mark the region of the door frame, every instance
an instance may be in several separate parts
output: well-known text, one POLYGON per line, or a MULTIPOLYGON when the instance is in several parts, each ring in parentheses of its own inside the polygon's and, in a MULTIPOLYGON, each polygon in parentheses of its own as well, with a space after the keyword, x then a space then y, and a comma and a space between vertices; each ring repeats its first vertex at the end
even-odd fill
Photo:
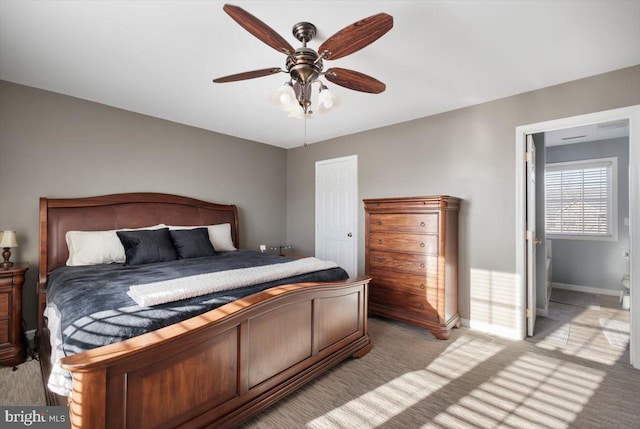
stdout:
POLYGON ((527 278, 527 285, 534 285, 526 288, 526 306, 530 317, 525 320, 527 327, 527 336, 533 336, 535 326, 537 305, 536 302, 537 286, 536 279, 537 241, 536 214, 537 200, 536 188, 537 184, 536 159, 536 149, 532 134, 526 135, 526 152, 531 153, 526 158, 526 184, 527 188, 526 193, 527 203, 526 232, 526 250, 527 268, 526 272, 527 278))
POLYGON ((353 242, 352 264, 354 272, 354 277, 358 275, 358 242, 358 209, 359 205, 358 174, 358 154, 323 160, 315 161, 314 180, 314 193, 315 197, 314 216, 314 252, 317 257, 318 251, 318 209, 319 201, 317 189, 318 168, 323 165, 339 162, 350 161, 354 169, 353 174, 354 179, 353 188, 354 193, 352 202, 353 206, 353 212, 352 216, 354 222, 352 234, 353 242))
POLYGON ((518 304, 516 325, 522 339, 526 338, 526 301, 527 291, 526 268, 526 164, 525 158, 526 135, 585 125, 627 119, 629 123, 629 200, 630 264, 631 286, 630 291, 631 309, 630 313, 631 327, 630 350, 630 362, 635 368, 640 369, 640 105, 626 107, 558 119, 526 125, 517 126, 515 131, 516 151, 516 205, 515 210, 516 276, 518 304))

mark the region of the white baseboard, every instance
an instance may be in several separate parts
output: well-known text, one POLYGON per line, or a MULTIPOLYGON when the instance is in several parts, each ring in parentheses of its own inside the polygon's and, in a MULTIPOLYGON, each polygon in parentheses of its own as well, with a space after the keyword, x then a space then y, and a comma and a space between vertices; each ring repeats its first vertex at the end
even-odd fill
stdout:
POLYGON ((544 317, 548 317, 548 308, 536 308, 536 315, 542 316, 544 317))
POLYGON ((617 290, 611 289, 598 288, 594 287, 578 285, 562 283, 557 282, 553 282, 551 287, 555 288, 576 291, 603 295, 616 296, 620 296, 620 292, 622 289, 622 284, 620 289, 617 290))

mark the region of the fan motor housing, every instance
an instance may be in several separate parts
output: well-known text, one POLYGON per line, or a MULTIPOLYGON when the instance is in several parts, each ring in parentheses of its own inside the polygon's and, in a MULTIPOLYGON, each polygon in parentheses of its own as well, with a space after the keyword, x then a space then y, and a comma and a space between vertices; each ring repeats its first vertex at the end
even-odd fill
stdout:
POLYGON ((295 50, 294 54, 288 57, 286 64, 287 71, 291 76, 294 79, 302 83, 313 82, 320 76, 323 65, 322 60, 318 60, 319 56, 316 51, 310 48, 302 47, 295 50))

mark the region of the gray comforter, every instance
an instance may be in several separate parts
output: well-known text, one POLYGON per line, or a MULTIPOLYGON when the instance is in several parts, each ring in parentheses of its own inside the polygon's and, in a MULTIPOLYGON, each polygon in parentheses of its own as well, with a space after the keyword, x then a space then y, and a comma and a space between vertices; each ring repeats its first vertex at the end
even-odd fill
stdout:
POLYGON ((341 267, 305 274, 280 280, 192 298, 151 307, 139 307, 126 293, 131 285, 174 279, 180 277, 226 270, 286 262, 292 259, 246 250, 219 252, 213 257, 198 258, 131 266, 116 264, 75 267, 62 267, 54 271, 48 278, 47 291, 47 304, 54 308, 60 319, 60 332, 52 334, 52 338, 62 336, 61 355, 67 356, 137 336, 172 324, 200 314, 235 300, 278 285, 302 282, 331 281, 347 279, 348 275, 341 267))

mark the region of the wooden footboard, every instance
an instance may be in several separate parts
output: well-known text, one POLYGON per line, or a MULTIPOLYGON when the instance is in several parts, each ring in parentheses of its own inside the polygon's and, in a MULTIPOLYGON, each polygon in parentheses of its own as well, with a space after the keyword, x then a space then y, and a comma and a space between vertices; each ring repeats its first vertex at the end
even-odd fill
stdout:
POLYGON ((96 349, 62 359, 62 366, 73 373, 73 390, 70 406, 72 427, 97 429, 110 428, 167 428, 234 427, 349 356, 363 356, 371 347, 367 327, 367 290, 369 278, 362 277, 354 280, 334 283, 288 285, 274 288, 231 303, 189 320, 119 343, 96 349))

